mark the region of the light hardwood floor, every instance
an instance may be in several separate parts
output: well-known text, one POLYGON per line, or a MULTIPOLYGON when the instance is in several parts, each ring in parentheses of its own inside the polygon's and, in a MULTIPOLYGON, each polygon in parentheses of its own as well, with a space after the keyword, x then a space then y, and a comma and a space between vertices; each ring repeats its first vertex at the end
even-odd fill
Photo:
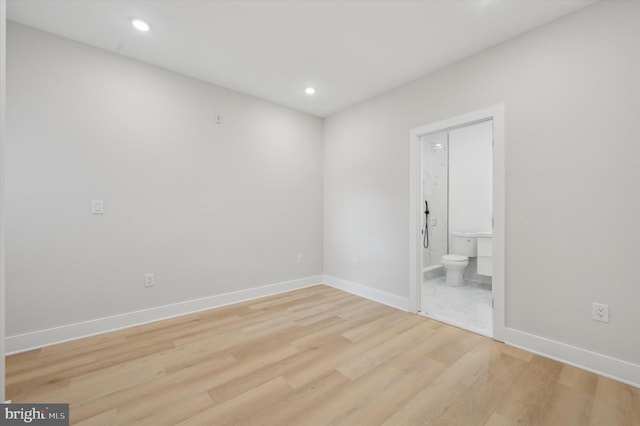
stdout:
POLYGON ((323 286, 319 286, 71 342, 7 357, 7 394, 15 402, 70 402, 71 423, 81 425, 359 425, 607 425, 640 425, 640 390, 494 341, 490 339, 323 286))

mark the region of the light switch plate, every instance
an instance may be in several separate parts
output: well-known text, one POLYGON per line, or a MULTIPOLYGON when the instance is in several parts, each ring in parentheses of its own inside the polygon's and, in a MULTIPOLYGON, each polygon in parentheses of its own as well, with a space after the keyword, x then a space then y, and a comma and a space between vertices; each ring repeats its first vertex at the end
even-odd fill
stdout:
POLYGON ((153 273, 149 273, 144 275, 144 287, 153 287, 155 284, 155 274, 153 273))

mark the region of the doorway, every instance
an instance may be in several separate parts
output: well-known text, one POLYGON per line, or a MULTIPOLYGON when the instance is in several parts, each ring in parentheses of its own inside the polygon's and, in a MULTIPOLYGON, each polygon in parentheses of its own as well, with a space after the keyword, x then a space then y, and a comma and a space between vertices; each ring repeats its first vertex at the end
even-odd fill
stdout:
POLYGON ((504 231, 504 108, 500 105, 416 128, 410 131, 410 311, 417 313, 501 340, 505 326, 504 309, 505 268, 504 231), (453 267, 445 269, 442 264, 447 262, 443 256, 459 250, 461 255, 470 250, 463 270, 464 278, 454 279, 453 267), (474 143, 483 138, 484 142, 474 143))
POLYGON ((424 210, 421 227, 422 240, 421 255, 423 276, 419 291, 420 299, 418 313, 437 320, 487 336, 492 338, 492 258, 491 254, 492 232, 492 121, 488 120, 440 132, 421 136, 421 179, 424 210))

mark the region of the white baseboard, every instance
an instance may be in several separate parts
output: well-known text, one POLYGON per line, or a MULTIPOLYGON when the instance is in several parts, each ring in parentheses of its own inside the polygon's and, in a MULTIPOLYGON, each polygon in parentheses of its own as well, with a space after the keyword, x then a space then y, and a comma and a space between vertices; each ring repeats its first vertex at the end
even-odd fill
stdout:
POLYGON ((506 327, 504 331, 505 335, 505 343, 573 366, 640 388, 640 365, 632 363, 577 347, 506 327))
POLYGON ((303 288, 323 283, 322 276, 318 275, 294 280, 192 300, 97 319, 6 337, 6 354, 10 355, 82 338, 130 327, 210 309, 303 288))
POLYGON ((371 300, 405 311, 409 311, 409 299, 359 284, 327 275, 323 275, 323 282, 327 285, 365 298, 371 300))

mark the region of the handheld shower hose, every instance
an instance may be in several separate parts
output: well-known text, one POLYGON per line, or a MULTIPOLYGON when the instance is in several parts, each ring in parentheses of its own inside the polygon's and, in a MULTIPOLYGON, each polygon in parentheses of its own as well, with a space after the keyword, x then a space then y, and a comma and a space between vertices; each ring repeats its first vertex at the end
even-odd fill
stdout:
POLYGON ((424 211, 425 217, 425 225, 423 235, 423 246, 425 249, 429 247, 428 223, 428 219, 429 211, 428 202, 429 201, 425 200, 425 213, 424 211))

